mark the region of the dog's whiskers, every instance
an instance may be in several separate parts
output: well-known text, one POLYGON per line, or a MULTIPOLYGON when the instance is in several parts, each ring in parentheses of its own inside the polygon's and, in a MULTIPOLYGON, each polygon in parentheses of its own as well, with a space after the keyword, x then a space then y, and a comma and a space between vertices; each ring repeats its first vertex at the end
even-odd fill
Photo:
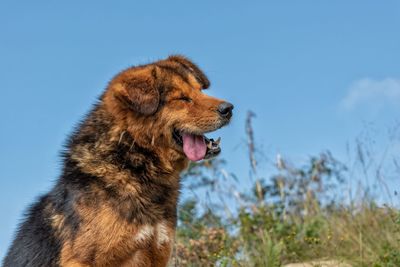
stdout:
POLYGON ((118 146, 120 144, 124 135, 126 131, 123 131, 120 135, 119 141, 118 142, 118 146))

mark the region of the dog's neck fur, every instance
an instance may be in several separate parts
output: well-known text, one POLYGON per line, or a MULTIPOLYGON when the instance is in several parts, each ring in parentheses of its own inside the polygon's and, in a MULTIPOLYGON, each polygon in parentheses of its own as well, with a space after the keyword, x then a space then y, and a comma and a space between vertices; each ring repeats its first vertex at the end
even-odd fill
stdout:
MULTIPOLYGON (((180 173, 187 165, 187 159, 176 156, 176 152, 168 152, 172 154, 168 157, 159 154, 161 150, 154 146, 142 146, 140 142, 134 139, 127 129, 122 128, 110 114, 105 109, 101 102, 93 110, 75 133, 71 136, 64 154, 65 164, 73 165, 78 172, 75 176, 79 176, 80 172, 90 175, 96 181, 92 186, 107 190, 113 189, 113 193, 118 194, 119 198, 125 197, 127 201, 126 205, 122 205, 125 209, 120 211, 121 215, 137 222, 148 223, 162 219, 169 218, 172 223, 176 220, 176 208, 180 185, 180 173), (148 217, 138 218, 131 217, 132 209, 143 207, 142 214, 149 214, 148 217), (150 213, 146 212, 146 208, 153 211, 150 213), (163 157, 170 161, 162 161, 163 157), (134 203, 140 199, 141 203, 134 203), (159 215, 155 211, 159 209, 159 215)), ((64 174, 64 179, 66 183, 73 180, 77 183, 77 178, 64 174)), ((116 207, 120 209, 122 203, 116 203, 116 207)))

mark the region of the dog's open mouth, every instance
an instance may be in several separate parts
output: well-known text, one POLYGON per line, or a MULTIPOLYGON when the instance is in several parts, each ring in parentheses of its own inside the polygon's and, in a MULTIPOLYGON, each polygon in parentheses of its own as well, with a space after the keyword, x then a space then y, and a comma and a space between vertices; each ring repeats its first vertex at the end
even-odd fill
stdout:
POLYGON ((173 134, 174 139, 178 145, 182 146, 184 153, 189 160, 194 161, 198 161, 204 159, 209 159, 214 157, 220 153, 221 149, 219 145, 221 139, 219 138, 216 140, 207 138, 205 135, 199 135, 182 132, 174 129, 173 134))

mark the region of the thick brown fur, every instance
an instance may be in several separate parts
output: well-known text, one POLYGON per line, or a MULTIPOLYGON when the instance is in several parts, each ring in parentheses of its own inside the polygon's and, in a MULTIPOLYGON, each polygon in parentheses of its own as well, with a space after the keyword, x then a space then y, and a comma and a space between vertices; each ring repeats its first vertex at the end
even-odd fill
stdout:
POLYGON ((174 240, 177 216, 177 204, 180 186, 179 173, 187 167, 188 161, 181 147, 174 139, 172 134, 175 129, 200 135, 217 129, 225 125, 231 117, 221 116, 217 109, 224 101, 205 95, 201 90, 209 87, 210 83, 202 71, 188 59, 182 56, 173 56, 151 64, 134 67, 124 70, 113 78, 93 109, 77 128, 68 140, 63 156, 63 171, 52 190, 32 205, 19 229, 2 266, 167 266, 174 240))

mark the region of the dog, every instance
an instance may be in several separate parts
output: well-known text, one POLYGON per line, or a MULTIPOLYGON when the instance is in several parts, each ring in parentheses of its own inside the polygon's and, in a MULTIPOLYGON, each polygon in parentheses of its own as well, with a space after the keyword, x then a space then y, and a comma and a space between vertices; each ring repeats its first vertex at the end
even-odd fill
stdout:
POLYGON ((177 204, 180 187, 180 174, 188 165, 189 161, 197 161, 214 157, 220 153, 219 140, 215 141, 203 136, 228 124, 232 116, 233 104, 207 95, 202 90, 210 86, 209 80, 196 64, 182 55, 174 55, 163 60, 126 69, 115 76, 92 109, 68 139, 62 153, 63 165, 61 174, 51 191, 40 197, 29 209, 3 262, 4 267, 35 266, 118 266, 155 267, 167 266, 172 250, 177 220, 177 204))

